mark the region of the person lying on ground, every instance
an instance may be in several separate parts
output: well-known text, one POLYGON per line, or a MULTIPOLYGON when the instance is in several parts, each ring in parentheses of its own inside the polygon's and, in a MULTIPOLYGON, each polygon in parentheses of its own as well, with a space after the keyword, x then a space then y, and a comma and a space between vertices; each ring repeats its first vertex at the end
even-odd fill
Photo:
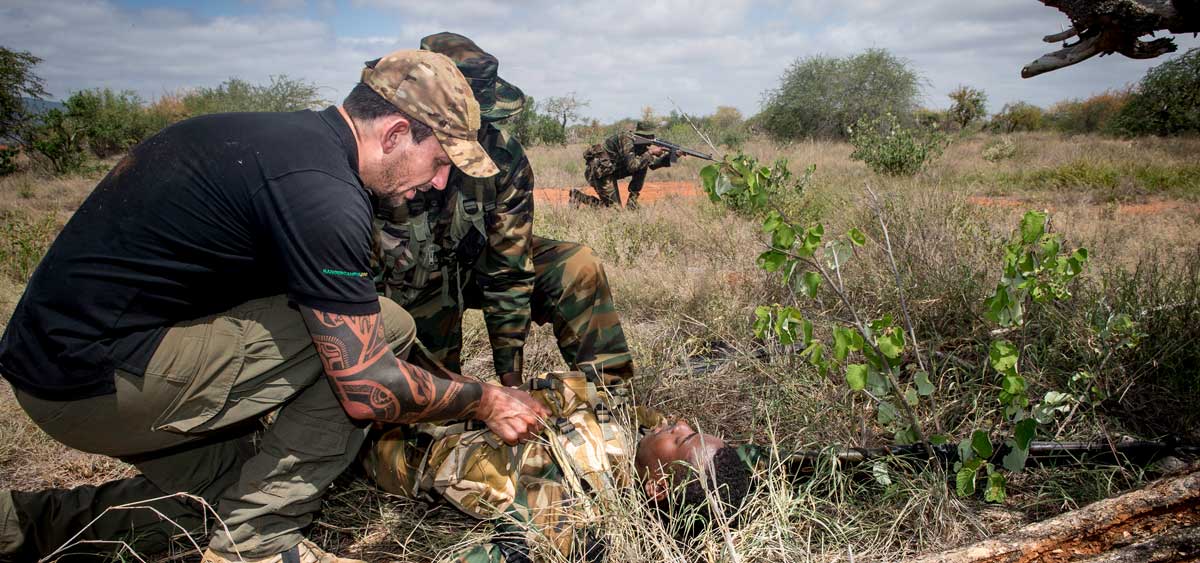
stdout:
POLYGON ((363 464, 369 478, 386 492, 411 498, 447 501, 469 516, 496 522, 493 538, 449 555, 445 560, 469 563, 495 563, 531 561, 531 554, 547 548, 570 560, 604 561, 605 557, 604 518, 619 516, 598 508, 634 486, 664 514, 675 514, 690 508, 702 512, 709 508, 709 490, 727 515, 734 512, 750 489, 750 462, 743 448, 731 446, 715 435, 698 432, 682 420, 671 420, 639 406, 635 429, 620 428, 620 413, 629 409, 619 404, 620 398, 608 394, 598 378, 579 372, 551 372, 521 385, 553 414, 538 439, 515 446, 503 445, 489 430, 468 424, 402 426, 388 429, 364 451, 363 464))

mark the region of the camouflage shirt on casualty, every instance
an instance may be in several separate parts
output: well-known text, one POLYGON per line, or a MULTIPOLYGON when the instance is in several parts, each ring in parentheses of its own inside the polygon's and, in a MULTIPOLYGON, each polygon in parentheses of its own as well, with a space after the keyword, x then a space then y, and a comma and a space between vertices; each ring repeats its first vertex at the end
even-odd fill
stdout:
POLYGON ((521 370, 520 359, 531 321, 530 299, 535 275, 532 257, 532 239, 534 174, 521 145, 492 124, 485 122, 479 133, 479 141, 500 170, 499 175, 484 179, 469 178, 456 168, 452 171, 445 190, 421 192, 407 204, 406 221, 380 219, 376 230, 385 294, 403 306, 412 306, 416 296, 429 288, 442 288, 441 298, 457 299, 459 284, 470 275, 482 293, 482 307, 497 374, 521 370), (490 182, 488 193, 495 194, 495 202, 475 202, 483 208, 486 237, 464 226, 464 221, 455 221, 455 215, 462 212, 457 203, 461 196, 474 197, 476 182, 490 182), (437 261, 432 268, 413 267, 415 262, 426 260, 421 256, 414 256, 409 243, 413 234, 413 222, 420 212, 428 213, 429 236, 439 251, 427 262, 437 261), (418 275, 424 269, 429 275, 418 275))

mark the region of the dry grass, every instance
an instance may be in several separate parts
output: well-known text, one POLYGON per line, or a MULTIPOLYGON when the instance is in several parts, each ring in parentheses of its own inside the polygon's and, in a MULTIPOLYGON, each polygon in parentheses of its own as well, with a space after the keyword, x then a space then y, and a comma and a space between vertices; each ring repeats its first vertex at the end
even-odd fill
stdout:
MULTIPOLYGON (((876 236, 862 197, 867 184, 883 194, 908 296, 923 335, 970 358, 972 339, 979 336, 978 305, 998 274, 997 247, 1027 208, 1048 208, 1068 244, 1088 246, 1095 258, 1077 293, 1080 306, 1057 311, 1051 327, 1067 334, 1034 350, 1051 365, 1078 361, 1086 339, 1070 338, 1088 307, 1126 304, 1137 293, 1147 308, 1162 300, 1185 299, 1183 317, 1171 312, 1155 326, 1186 342, 1188 319, 1186 264, 1200 262, 1193 230, 1200 225, 1200 208, 1186 188, 1200 162, 1200 139, 1118 140, 1038 134, 1015 135, 1016 156, 993 164, 981 157, 987 135, 957 140, 929 170, 914 179, 880 178, 847 157, 852 148, 841 143, 803 142, 781 146, 758 140, 743 149, 764 161, 786 156, 795 172, 813 162, 818 168, 807 194, 788 199, 789 208, 824 223, 831 234, 856 226, 876 236), (1149 193, 1139 188, 1097 186, 1073 183, 1049 189, 1029 175, 1075 163, 1122 169, 1150 166, 1183 174, 1175 188, 1149 193), (1139 281, 1120 281, 1135 271, 1145 273, 1139 281)), ((755 267, 759 235, 758 224, 697 198, 666 200, 632 213, 539 205, 535 226, 537 235, 587 244, 602 258, 639 368, 638 390, 643 401, 691 418, 731 439, 776 442, 786 448, 828 443, 877 446, 890 438, 874 421, 873 406, 851 395, 841 381, 820 377, 804 363, 784 354, 766 362, 744 356, 702 377, 683 369, 692 357, 722 346, 745 353, 756 346, 750 328, 754 306, 790 299, 774 279, 755 267)), ((892 485, 883 486, 864 475, 824 467, 811 478, 797 484, 778 474, 767 475, 731 537, 742 561, 823 561, 886 558, 963 543, 1137 484, 1142 475, 1131 472, 1058 472, 1014 477, 1007 505, 997 508, 954 497, 938 470, 892 471, 892 485)), ((377 560, 424 560, 488 531, 445 506, 435 507, 382 494, 354 476, 337 481, 312 536, 320 542, 377 560)), ((96 482, 127 474, 129 468, 104 458, 71 452, 47 439, 26 419, 7 390, 0 394, 0 487, 34 488, 96 482)), ((615 542, 614 560, 729 560, 725 536, 718 530, 687 546, 667 541, 634 493, 616 500, 607 527, 615 542)), ((47 179, 20 175, 0 180, 0 216, 64 223, 98 178, 47 179)), ((986 377, 972 371, 946 367, 940 380, 947 392, 937 414, 953 429, 986 426, 995 416, 986 377)), ((872 314, 892 310, 897 296, 877 250, 865 250, 852 269, 855 303, 872 314)), ((1186 395, 1157 409, 1127 413, 1089 412, 1067 435, 1092 436, 1099 430, 1121 433, 1155 417, 1191 424, 1181 409, 1198 398, 1186 395)), ((582 145, 529 149, 540 187, 582 186, 582 145)), ((481 315, 471 311, 464 326, 464 372, 490 376, 491 359, 481 315)), ((534 328, 525 352, 530 372, 562 367, 549 326, 534 328)), ((22 270, 5 261, 0 276, 0 321, 5 320, 22 288, 22 270)), ((1152 348, 1145 358, 1125 358, 1121 374, 1149 389, 1157 373, 1144 367, 1168 357, 1152 348)), ((683 165, 650 173, 649 181, 692 181, 702 162, 685 161, 683 165)), ((1055 388, 1057 372, 1032 370, 1027 375, 1035 389, 1055 388)), ((818 302, 805 313, 825 322, 839 311, 833 303, 818 302)), ((34 229, 31 244, 44 246, 48 234, 34 229)))

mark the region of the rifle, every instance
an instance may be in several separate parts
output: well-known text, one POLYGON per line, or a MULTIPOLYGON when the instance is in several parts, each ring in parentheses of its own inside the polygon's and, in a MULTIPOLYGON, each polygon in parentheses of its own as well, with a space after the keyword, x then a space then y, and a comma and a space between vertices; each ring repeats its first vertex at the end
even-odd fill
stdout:
MULTIPOLYGON (((1025 467, 1079 464, 1118 465, 1126 464, 1146 465, 1168 456, 1175 456, 1193 459, 1200 457, 1200 445, 1182 443, 1172 437, 1162 441, 1127 440, 1111 444, 1102 442, 1031 442, 1025 467)), ((925 461, 928 457, 922 444, 888 446, 876 448, 848 448, 816 450, 801 450, 781 455, 781 461, 790 474, 811 473, 820 461, 834 459, 839 463, 853 465, 886 458, 898 458, 916 462, 925 461)), ((958 447, 951 444, 931 445, 935 461, 944 467, 949 467, 960 458, 958 447)), ((988 461, 999 465, 1011 448, 1006 444, 996 448, 988 461)))
POLYGON ((632 133, 635 142, 659 146, 669 150, 671 163, 677 162, 679 153, 715 162, 718 162, 713 156, 683 147, 669 142, 632 133))

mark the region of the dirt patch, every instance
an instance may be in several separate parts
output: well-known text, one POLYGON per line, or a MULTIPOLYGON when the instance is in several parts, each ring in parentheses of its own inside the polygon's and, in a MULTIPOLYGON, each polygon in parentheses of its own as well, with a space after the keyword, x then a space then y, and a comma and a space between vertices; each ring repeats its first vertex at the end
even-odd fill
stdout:
MULTIPOLYGON (((666 199, 699 197, 703 195, 702 189, 695 183, 680 181, 673 182, 646 182, 643 187, 638 200, 639 205, 653 204, 666 199)), ((556 205, 564 205, 568 204, 569 187, 553 187, 549 188, 538 188, 534 190, 535 202, 556 205)), ((620 193, 623 201, 628 197, 628 182, 619 182, 620 193)), ((595 191, 590 187, 585 186, 579 188, 587 194, 595 196, 595 191)))

